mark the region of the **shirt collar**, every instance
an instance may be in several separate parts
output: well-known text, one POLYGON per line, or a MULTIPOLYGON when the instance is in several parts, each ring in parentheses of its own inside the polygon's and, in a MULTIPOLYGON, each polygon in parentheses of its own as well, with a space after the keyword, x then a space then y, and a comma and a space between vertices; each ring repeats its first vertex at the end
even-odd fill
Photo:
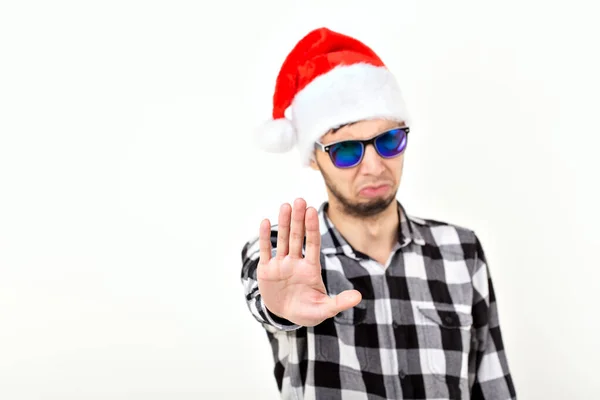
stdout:
MULTIPOLYGON (((321 206, 319 210, 319 222, 321 237, 321 252, 324 254, 344 254, 355 259, 367 258, 368 257, 353 249, 352 247, 335 227, 327 214, 329 204, 326 200, 321 206)), ((425 242, 415 222, 406 212, 402 204, 398 201, 398 210, 400 219, 399 230, 399 238, 398 245, 393 251, 402 248, 413 242, 416 244, 423 246, 425 242)))

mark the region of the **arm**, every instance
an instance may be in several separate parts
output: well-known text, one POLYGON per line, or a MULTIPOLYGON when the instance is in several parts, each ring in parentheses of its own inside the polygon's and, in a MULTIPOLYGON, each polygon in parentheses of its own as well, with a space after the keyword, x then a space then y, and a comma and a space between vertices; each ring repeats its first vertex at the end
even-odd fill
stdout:
POLYGON ((516 392, 508 364, 500 327, 497 304, 490 272, 482 246, 478 238, 476 237, 476 250, 475 269, 473 277, 474 296, 473 311, 474 323, 476 331, 477 344, 475 356, 475 374, 472 389, 472 400, 495 400, 516 399, 516 392))
MULTIPOLYGON (((300 326, 277 316, 270 312, 265 306, 262 300, 258 285, 257 276, 257 271, 259 260, 259 240, 257 238, 246 243, 242 250, 242 263, 241 280, 244 287, 245 296, 247 305, 253 317, 257 320, 267 329, 271 331, 276 330, 283 330, 287 331, 299 329, 300 326)), ((271 243, 273 247, 272 254, 274 255, 276 251, 275 247, 277 240, 276 232, 272 232, 271 239, 271 243)))

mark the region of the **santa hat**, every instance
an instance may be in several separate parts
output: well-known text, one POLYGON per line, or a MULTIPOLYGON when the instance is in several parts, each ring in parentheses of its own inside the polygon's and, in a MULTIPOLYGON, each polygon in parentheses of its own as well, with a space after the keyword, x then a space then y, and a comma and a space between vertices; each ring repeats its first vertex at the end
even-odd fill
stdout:
POLYGON ((304 165, 309 164, 316 141, 330 130, 345 124, 363 120, 380 118, 401 121, 409 124, 407 111, 396 79, 373 50, 356 39, 326 28, 320 28, 312 31, 299 41, 286 58, 277 77, 273 100, 272 119, 262 124, 255 133, 260 148, 269 152, 284 153, 297 146, 304 165))

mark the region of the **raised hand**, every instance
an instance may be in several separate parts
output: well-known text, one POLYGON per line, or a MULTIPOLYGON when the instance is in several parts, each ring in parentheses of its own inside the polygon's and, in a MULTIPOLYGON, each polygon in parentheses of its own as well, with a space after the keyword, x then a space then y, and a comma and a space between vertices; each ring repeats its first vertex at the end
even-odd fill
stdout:
POLYGON ((281 205, 278 221, 278 231, 276 255, 272 257, 270 234, 272 228, 268 219, 263 220, 260 226, 260 257, 257 273, 259 289, 264 304, 271 313, 302 326, 314 326, 346 309, 356 306, 361 300, 361 294, 356 290, 348 290, 332 297, 328 295, 321 275, 320 254, 321 238, 317 210, 311 207, 307 208, 304 199, 297 199, 292 207, 288 204, 281 205), (303 241, 306 235, 305 257, 302 256, 303 241))

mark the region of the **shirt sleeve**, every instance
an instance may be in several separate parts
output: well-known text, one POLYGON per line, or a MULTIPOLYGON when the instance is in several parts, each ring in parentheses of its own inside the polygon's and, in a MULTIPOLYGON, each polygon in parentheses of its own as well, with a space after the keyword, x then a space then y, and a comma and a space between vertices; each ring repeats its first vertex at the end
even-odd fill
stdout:
MULTIPOLYGON (((257 270, 259 259, 259 243, 258 238, 248 242, 243 246, 242 253, 242 264, 241 279, 244 289, 246 301, 248 307, 253 317, 262 324, 264 328, 271 332, 280 331, 292 331, 300 328, 300 326, 277 316, 270 312, 263 303, 258 284, 257 277, 257 270)), ((275 252, 276 240, 276 234, 271 237, 273 252, 275 252)))
POLYGON ((475 236, 476 248, 475 270, 473 275, 474 297, 473 312, 476 335, 474 378, 472 388, 472 400, 497 400, 516 399, 516 393, 512 377, 509 368, 500 326, 497 304, 490 272, 480 240, 475 236))

